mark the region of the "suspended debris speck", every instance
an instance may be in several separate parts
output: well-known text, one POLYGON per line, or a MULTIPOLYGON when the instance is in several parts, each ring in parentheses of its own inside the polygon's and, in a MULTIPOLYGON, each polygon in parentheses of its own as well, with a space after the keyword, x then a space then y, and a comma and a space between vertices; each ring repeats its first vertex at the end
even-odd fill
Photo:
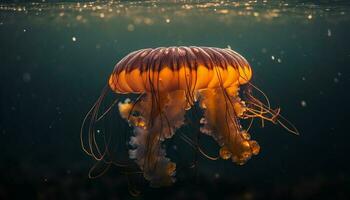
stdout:
POLYGON ((29 83, 31 80, 31 74, 27 72, 25 73, 23 73, 22 78, 25 83, 29 83))
POLYGON ((330 37, 332 36, 332 33, 330 29, 328 29, 327 32, 327 36, 330 37))
POLYGON ((304 107, 308 106, 307 105, 306 101, 304 100, 301 101, 301 106, 304 107))
POLYGON ((338 83, 339 81, 340 80, 336 77, 333 79, 334 83, 338 83))
POLYGON ((127 30, 131 32, 135 30, 135 26, 133 24, 130 24, 127 26, 127 30))

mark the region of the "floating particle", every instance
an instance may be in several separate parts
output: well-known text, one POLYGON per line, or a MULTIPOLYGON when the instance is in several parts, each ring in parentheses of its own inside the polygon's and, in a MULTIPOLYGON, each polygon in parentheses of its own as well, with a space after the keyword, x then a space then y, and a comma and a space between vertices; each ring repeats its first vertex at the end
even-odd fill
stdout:
POLYGON ((154 23, 152 19, 150 18, 146 18, 148 17, 144 18, 144 24, 149 25, 150 25, 154 23))
POLYGON ((23 29, 23 32, 26 32, 26 29, 23 29))
POLYGON ((130 32, 135 30, 135 26, 133 24, 129 24, 127 27, 127 30, 130 31, 130 32))
POLYGON ((313 17, 310 13, 307 17, 310 21, 313 17))
POLYGON ((267 49, 266 48, 262 48, 261 51, 263 53, 267 53, 267 49))
POLYGON ((31 81, 31 74, 27 72, 25 73, 23 73, 22 77, 23 81, 27 83, 31 81))
POLYGON ((98 128, 96 132, 99 133, 101 132, 98 128))
POLYGON ((340 76, 342 75, 341 72, 338 72, 337 75, 340 76))
POLYGON ((218 13, 224 14, 228 14, 229 12, 229 10, 225 9, 221 10, 219 10, 218 13))
POLYGON ((283 61, 279 58, 277 59, 278 63, 281 63, 283 61))
POLYGON ((302 100, 301 102, 301 106, 304 107, 308 106, 307 105, 305 100, 302 100))
POLYGON ((133 21, 134 21, 135 24, 139 24, 142 23, 142 18, 140 17, 135 17, 133 21))
POLYGON ((178 149, 176 145, 173 145, 173 149, 176 150, 178 149))
POLYGON ((334 80, 333 78, 334 83, 338 83, 339 81, 339 79, 335 77, 334 80))
POLYGON ((302 77, 302 80, 305 81, 306 79, 306 77, 302 77))
POLYGON ((186 4, 181 7, 184 9, 185 9, 189 10, 193 8, 193 6, 186 4))
POLYGON ((62 12, 58 14, 60 15, 58 16, 62 17, 66 14, 63 12, 62 12))
POLYGON ((275 56, 271 56, 271 59, 274 60, 275 60, 275 56))
POLYGON ((219 173, 215 173, 214 176, 216 179, 220 178, 220 174, 219 173))
POLYGON ((76 18, 77 21, 83 20, 81 19, 83 18, 82 15, 77 15, 76 18))
POLYGON ((170 19, 168 18, 164 21, 166 21, 166 23, 170 23, 170 19))
POLYGON ((327 36, 330 37, 331 37, 332 33, 330 29, 328 29, 327 32, 327 36))
POLYGON ((77 38, 76 40, 76 37, 73 36, 72 39, 73 42, 76 42, 77 38))

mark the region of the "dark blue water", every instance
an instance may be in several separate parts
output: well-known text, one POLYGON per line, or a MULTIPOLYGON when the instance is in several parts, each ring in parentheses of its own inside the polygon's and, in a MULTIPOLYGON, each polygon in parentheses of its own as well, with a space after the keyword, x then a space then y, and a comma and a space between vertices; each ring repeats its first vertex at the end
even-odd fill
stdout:
MULTIPOLYGON (((250 133, 261 145, 261 154, 252 158, 245 166, 238 166, 229 161, 209 161, 202 157, 198 158, 197 168, 178 171, 178 182, 171 188, 151 189, 144 183, 139 187, 142 192, 140 198, 162 197, 169 199, 268 199, 275 198, 298 199, 348 199, 350 188, 348 117, 349 113, 350 61, 349 30, 350 24, 350 5, 345 2, 280 2, 239 3, 227 1, 210 3, 194 1, 189 3, 179 2, 150 2, 50 3, 14 3, 0 4, 0 90, 1 94, 0 139, 0 199, 111 199, 130 198, 127 180, 117 167, 111 167, 109 171, 98 179, 89 179, 87 175, 94 161, 81 150, 79 137, 80 125, 86 113, 98 97, 116 63, 129 52, 142 48, 165 46, 193 45, 200 46, 230 47, 243 55, 251 63, 254 73, 252 82, 266 93, 275 107, 281 107, 283 114, 296 125, 302 135, 296 137, 279 126, 267 123, 263 129, 257 121, 250 133)), ((174 139, 185 160, 191 160, 191 149, 178 139, 174 139)), ((105 131, 114 130, 113 125, 121 127, 127 132, 131 131, 118 117, 105 131)), ((208 151, 214 150, 208 143, 208 151)))

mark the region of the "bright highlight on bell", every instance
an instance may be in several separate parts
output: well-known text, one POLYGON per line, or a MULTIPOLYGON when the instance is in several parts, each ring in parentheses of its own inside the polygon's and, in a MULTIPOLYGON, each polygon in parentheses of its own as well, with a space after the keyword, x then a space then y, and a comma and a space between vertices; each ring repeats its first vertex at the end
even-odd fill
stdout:
MULTIPOLYGON (((259 154, 260 146, 256 141, 251 139, 250 126, 243 128, 239 120, 251 120, 255 118, 260 118, 262 123, 266 120, 281 125, 292 133, 299 134, 295 127, 280 115, 280 109, 271 109, 269 101, 264 93, 250 82, 253 73, 249 64, 245 58, 233 50, 209 47, 162 47, 153 49, 144 49, 133 52, 122 59, 115 67, 109 78, 108 85, 115 93, 126 95, 131 93, 140 95, 135 101, 127 100, 118 104, 120 114, 134 129, 134 135, 130 139, 129 143, 132 147, 129 151, 129 158, 135 161, 145 178, 154 186, 171 185, 175 180, 176 164, 166 157, 166 152, 162 145, 162 142, 173 137, 177 129, 185 125, 185 112, 197 105, 203 110, 203 115, 200 121, 196 122, 200 124, 199 133, 209 135, 218 143, 217 158, 207 155, 201 147, 196 145, 190 138, 182 135, 187 143, 197 148, 199 153, 205 157, 214 160, 219 159, 230 160, 239 165, 243 165, 254 155, 259 154), (251 94, 255 90, 265 97, 263 101, 258 99, 251 94), (240 89, 241 85, 245 85, 244 89, 240 89)), ((82 137, 83 149, 97 160, 103 159, 104 154, 97 151, 95 146, 94 135, 91 124, 95 123, 99 117, 95 116, 98 112, 99 106, 105 94, 103 93, 87 116, 91 116, 88 141, 89 145, 85 145, 82 137)))

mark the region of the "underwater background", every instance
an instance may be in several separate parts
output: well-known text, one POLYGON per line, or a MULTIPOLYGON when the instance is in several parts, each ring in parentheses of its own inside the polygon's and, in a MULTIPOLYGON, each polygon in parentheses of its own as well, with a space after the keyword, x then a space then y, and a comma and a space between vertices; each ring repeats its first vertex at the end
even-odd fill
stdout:
MULTIPOLYGON (((59 1, 6 1, 0 3, 0 98, 0 199, 151 199, 155 198, 176 199, 350 199, 349 136, 350 48, 349 36, 350 26, 350 4, 346 1, 257 1, 110 1, 87 2, 59 1), (301 135, 297 136, 289 133, 280 126, 268 123, 262 128, 258 119, 250 132, 252 136, 261 145, 261 152, 241 167, 229 161, 211 161, 199 156, 197 168, 177 171, 177 182, 170 188, 149 188, 146 183, 137 184, 141 192, 137 198, 130 195, 128 180, 117 167, 112 167, 102 176, 96 179, 88 179, 88 172, 95 162, 82 151, 80 144, 80 127, 84 116, 98 97, 116 63, 131 51, 143 48, 166 46, 187 46, 191 45, 231 48, 244 56, 250 63, 254 72, 252 82, 267 94, 273 107, 280 107, 283 113, 298 129, 301 135)), ((184 143, 175 138, 179 156, 188 161, 193 159, 195 152, 184 143)), ((123 128, 105 128, 111 134, 117 134, 122 131, 132 134, 131 128, 116 116, 115 125, 123 128)), ((216 153, 217 149, 208 144, 208 151, 216 153)))

